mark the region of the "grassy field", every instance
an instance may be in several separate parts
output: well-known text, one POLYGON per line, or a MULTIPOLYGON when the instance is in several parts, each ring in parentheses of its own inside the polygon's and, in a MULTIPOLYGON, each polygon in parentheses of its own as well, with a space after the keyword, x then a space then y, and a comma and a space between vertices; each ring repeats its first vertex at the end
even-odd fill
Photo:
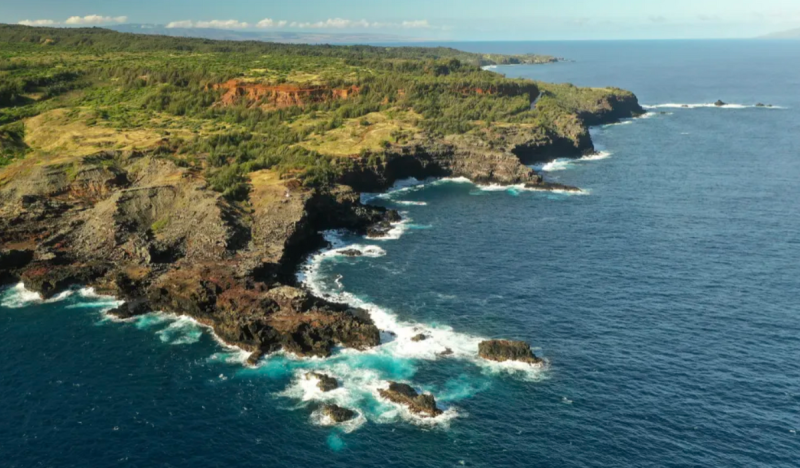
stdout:
POLYGON ((356 46, 313 46, 130 35, 99 29, 55 29, 0 25, 0 166, 18 164, 25 158, 40 164, 57 164, 104 150, 149 150, 203 172, 211 185, 233 199, 244 195, 254 187, 247 174, 267 170, 284 177, 296 177, 308 185, 324 185, 337 178, 336 158, 373 154, 419 139, 451 139, 457 135, 478 139, 497 138, 495 129, 506 125, 561 133, 573 126, 576 113, 592 109, 605 95, 623 91, 582 89, 566 85, 547 85, 526 80, 508 79, 479 67, 486 64, 547 62, 550 57, 481 55, 444 48, 395 48, 356 46), (219 84, 231 82, 240 87, 224 99, 219 84), (311 90, 278 96, 268 88, 311 90), (545 91, 534 110, 530 103, 545 91))

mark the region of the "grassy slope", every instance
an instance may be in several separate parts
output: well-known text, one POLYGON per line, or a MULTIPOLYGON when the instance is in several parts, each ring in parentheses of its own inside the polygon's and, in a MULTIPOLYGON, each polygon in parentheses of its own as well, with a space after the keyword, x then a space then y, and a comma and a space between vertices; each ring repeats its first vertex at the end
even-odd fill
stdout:
POLYGON ((214 187, 236 199, 246 192, 249 172, 268 169, 301 177, 307 184, 323 184, 335 178, 337 169, 331 158, 379 152, 388 145, 403 144, 415 138, 442 138, 466 134, 485 140, 495 126, 511 126, 563 134, 573 131, 575 113, 592 109, 603 96, 624 91, 588 89, 507 79, 478 67, 485 64, 547 61, 547 57, 478 55, 445 48, 392 48, 357 46, 338 47, 219 41, 122 34, 100 29, 55 29, 0 25, 0 166, 25 157, 37 164, 60 163, 103 150, 146 149, 160 148, 163 155, 204 171, 214 187), (354 97, 279 109, 243 99, 231 106, 219 106, 220 93, 212 86, 232 79, 247 83, 328 87, 359 86, 360 92, 354 97), (533 111, 529 105, 540 90, 548 91, 533 111))

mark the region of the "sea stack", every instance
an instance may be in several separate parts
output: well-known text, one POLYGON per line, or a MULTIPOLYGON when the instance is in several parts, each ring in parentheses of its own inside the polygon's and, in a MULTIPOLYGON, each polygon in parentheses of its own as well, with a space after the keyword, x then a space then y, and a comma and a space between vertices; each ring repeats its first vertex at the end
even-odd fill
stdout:
POLYGON ((498 340, 483 341, 479 345, 479 354, 481 358, 492 361, 500 362, 515 361, 532 364, 539 364, 544 362, 533 353, 529 344, 522 341, 498 340))
POLYGON ((388 388, 379 390, 380 396, 390 401, 407 406, 411 412, 424 417, 435 417, 443 413, 436 405, 435 398, 430 394, 420 394, 409 385, 395 382, 390 382, 388 388))

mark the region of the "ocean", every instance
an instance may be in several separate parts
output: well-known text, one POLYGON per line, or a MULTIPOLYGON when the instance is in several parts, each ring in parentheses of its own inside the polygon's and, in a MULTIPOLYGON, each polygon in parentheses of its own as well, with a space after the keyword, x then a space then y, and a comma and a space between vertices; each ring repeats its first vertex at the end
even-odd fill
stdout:
POLYGON ((387 194, 364 195, 370 202, 401 210, 405 218, 388 240, 372 241, 345 233, 326 233, 335 248, 358 244, 368 254, 354 259, 329 251, 311 257, 299 276, 315 292, 367 308, 383 330, 386 344, 369 352, 340 351, 328 359, 301 360, 277 354, 254 369, 243 366, 246 354, 223 346, 205 329, 189 319, 154 313, 129 322, 112 321, 102 313, 116 302, 80 288, 44 302, 18 286, 0 292, 0 452, 3 467, 98 466, 443 467, 800 467, 800 155, 800 46, 775 40, 603 42, 475 43, 453 44, 468 51, 551 54, 573 60, 550 65, 497 67, 505 75, 587 86, 615 86, 635 92, 649 112, 645 117, 591 130, 600 154, 580 160, 558 160, 541 167, 546 179, 583 188, 582 194, 532 192, 516 187, 479 187, 462 180, 406 181, 387 194), (487 337, 528 340, 549 363, 541 369, 485 363, 474 357, 477 342, 487 337), (397 379, 434 393, 445 414, 431 423, 377 398, 375 389, 397 379), (358 411, 360 418, 343 426, 329 426, 315 409, 326 398, 358 411), (310 368, 337 375, 345 387, 325 396, 299 377, 310 368), (431 338, 415 344, 409 338, 422 331, 431 338), (720 108, 709 105, 719 99, 732 105, 720 108), (437 355, 450 347, 452 356, 437 355))

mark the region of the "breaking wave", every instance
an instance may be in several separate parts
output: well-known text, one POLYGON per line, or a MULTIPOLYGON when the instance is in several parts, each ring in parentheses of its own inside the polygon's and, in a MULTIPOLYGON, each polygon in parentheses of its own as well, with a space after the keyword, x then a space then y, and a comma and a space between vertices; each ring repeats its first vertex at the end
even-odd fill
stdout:
POLYGON ((100 308, 111 309, 118 306, 122 303, 113 297, 100 295, 92 288, 74 288, 68 289, 46 300, 38 293, 25 288, 24 283, 20 282, 14 286, 6 289, 0 297, 0 306, 13 309, 21 308, 39 304, 49 304, 61 302, 71 298, 85 299, 66 306, 66 308, 100 308))
POLYGON ((643 108, 648 109, 660 109, 664 108, 677 109, 687 109, 708 108, 731 109, 750 109, 754 108, 763 109, 786 109, 786 107, 778 106, 761 106, 729 103, 722 106, 718 106, 714 103, 696 103, 692 104, 678 103, 664 103, 666 104, 642 105, 643 108))
POLYGON ((553 172, 566 170, 575 167, 575 165, 584 162, 588 162, 602 160, 606 159, 612 156, 612 153, 605 151, 601 151, 588 155, 576 159, 570 158, 561 158, 542 164, 531 166, 536 170, 544 172, 553 172))

